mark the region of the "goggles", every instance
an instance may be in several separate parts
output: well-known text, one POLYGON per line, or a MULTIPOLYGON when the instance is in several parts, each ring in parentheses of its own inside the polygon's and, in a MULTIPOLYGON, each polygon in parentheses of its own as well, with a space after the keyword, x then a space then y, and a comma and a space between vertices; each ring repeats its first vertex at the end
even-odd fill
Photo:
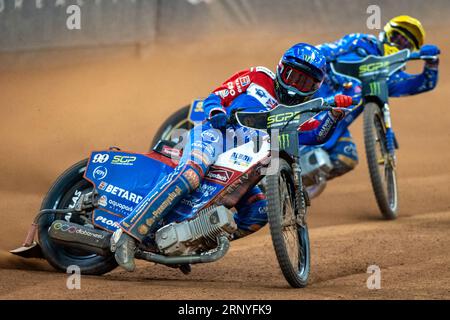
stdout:
POLYGON ((396 31, 393 31, 390 40, 390 42, 395 44, 398 48, 403 49, 410 49, 410 50, 414 49, 414 44, 411 43, 411 41, 400 33, 396 31))
POLYGON ((296 69, 289 65, 282 62, 280 62, 280 67, 281 71, 280 73, 280 77, 284 85, 294 88, 302 93, 306 93, 305 94, 314 92, 319 88, 322 83, 323 79, 321 81, 305 71, 296 69))

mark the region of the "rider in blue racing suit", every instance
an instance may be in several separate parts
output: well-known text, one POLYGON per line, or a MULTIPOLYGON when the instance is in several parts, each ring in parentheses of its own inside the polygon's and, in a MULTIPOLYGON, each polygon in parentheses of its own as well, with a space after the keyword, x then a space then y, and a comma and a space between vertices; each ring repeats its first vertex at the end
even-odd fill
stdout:
MULTIPOLYGON (((203 104, 207 120, 189 132, 189 138, 184 148, 182 157, 172 173, 164 180, 159 182, 137 206, 130 215, 121 221, 120 226, 111 239, 111 248, 119 265, 129 271, 133 271, 135 267, 134 256, 138 241, 150 246, 156 231, 165 217, 180 200, 199 186, 208 169, 225 149, 222 143, 226 130, 230 129, 229 116, 234 108, 244 108, 250 112, 265 111, 275 107, 280 103, 287 105, 295 105, 309 100, 322 84, 325 74, 326 61, 318 49, 310 45, 301 43, 287 50, 278 64, 276 75, 264 67, 257 67, 239 72, 226 81, 207 98, 203 104)), ((235 220, 238 228, 234 238, 242 237, 259 229, 267 223, 266 198, 257 186, 246 193, 236 206, 235 220)), ((342 119, 346 112, 344 108, 352 105, 352 98, 339 94, 335 99, 336 108, 331 111, 322 113, 302 124, 299 138, 305 145, 314 145, 324 142, 333 131, 338 120, 342 119)), ((245 128, 234 125, 236 131, 245 128)))
MULTIPOLYGON (((333 73, 329 64, 341 57, 347 60, 360 60, 369 55, 381 56, 391 54, 403 49, 409 49, 413 51, 419 51, 425 62, 422 74, 413 75, 400 70, 393 74, 388 80, 389 90, 389 96, 394 97, 417 94, 434 89, 438 79, 438 59, 439 49, 433 45, 423 45, 425 36, 424 29, 418 20, 408 16, 399 16, 390 20, 384 28, 378 39, 373 35, 357 33, 347 35, 335 42, 322 44, 317 46, 325 57, 327 61, 327 75, 321 88, 315 93, 314 97, 322 97, 326 98, 339 94, 350 95, 357 104, 361 99, 361 86, 353 80, 345 76, 333 73)), ((328 179, 341 175, 355 168, 358 162, 358 158, 355 145, 347 128, 343 133, 334 147, 328 151, 334 168, 330 173, 328 179)))

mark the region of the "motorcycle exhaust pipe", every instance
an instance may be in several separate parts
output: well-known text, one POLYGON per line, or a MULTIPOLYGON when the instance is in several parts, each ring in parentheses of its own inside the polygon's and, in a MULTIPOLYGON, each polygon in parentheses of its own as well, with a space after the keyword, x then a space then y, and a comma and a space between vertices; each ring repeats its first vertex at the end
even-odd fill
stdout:
POLYGON ((56 220, 51 225, 48 233, 50 238, 56 243, 64 246, 83 250, 104 256, 111 255, 110 246, 110 239, 112 234, 106 231, 96 229, 65 221, 66 220, 56 220))
POLYGON ((224 257, 228 250, 230 246, 230 242, 225 236, 221 236, 218 240, 218 245, 216 249, 207 253, 187 256, 166 256, 149 252, 138 250, 136 253, 135 258, 141 259, 160 264, 169 265, 179 265, 190 264, 207 263, 214 262, 224 257))

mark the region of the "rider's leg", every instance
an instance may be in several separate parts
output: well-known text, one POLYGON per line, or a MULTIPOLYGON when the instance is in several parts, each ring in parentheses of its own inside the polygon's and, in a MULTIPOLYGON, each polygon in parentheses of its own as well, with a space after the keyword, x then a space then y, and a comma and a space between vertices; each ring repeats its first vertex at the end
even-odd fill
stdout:
POLYGON ((235 240, 236 239, 241 238, 255 232, 261 228, 266 224, 268 220, 267 215, 267 201, 265 196, 262 192, 260 188, 256 186, 245 194, 235 207, 238 210, 234 217, 236 224, 237 222, 238 229, 233 236, 235 240))
POLYGON ((222 150, 222 134, 219 130, 212 129, 208 123, 206 123, 191 130, 189 134, 189 138, 184 150, 183 155, 178 165, 170 175, 165 179, 159 182, 127 217, 120 222, 120 229, 113 234, 112 241, 111 250, 115 252, 115 257, 118 263, 128 271, 133 271, 135 267, 134 260, 134 252, 136 248, 137 242, 141 242, 148 236, 151 240, 158 225, 176 204, 187 194, 197 188, 209 167, 216 159, 222 150))
POLYGON ((350 171, 355 168, 358 163, 358 157, 355 143, 354 143, 350 133, 348 129, 346 129, 333 148, 328 151, 333 165, 333 168, 329 174, 327 178, 329 180, 338 176, 340 176, 350 171))

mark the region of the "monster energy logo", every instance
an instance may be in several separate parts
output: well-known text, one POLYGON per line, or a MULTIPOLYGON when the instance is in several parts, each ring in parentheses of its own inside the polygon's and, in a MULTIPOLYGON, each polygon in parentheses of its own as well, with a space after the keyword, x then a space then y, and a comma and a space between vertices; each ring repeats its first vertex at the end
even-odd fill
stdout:
POLYGON ((370 91, 372 95, 380 95, 381 93, 381 83, 377 82, 372 82, 368 85, 370 85, 370 91))
POLYGON ((290 146, 290 143, 289 134, 283 134, 278 136, 279 148, 283 148, 282 149, 286 148, 290 146))

